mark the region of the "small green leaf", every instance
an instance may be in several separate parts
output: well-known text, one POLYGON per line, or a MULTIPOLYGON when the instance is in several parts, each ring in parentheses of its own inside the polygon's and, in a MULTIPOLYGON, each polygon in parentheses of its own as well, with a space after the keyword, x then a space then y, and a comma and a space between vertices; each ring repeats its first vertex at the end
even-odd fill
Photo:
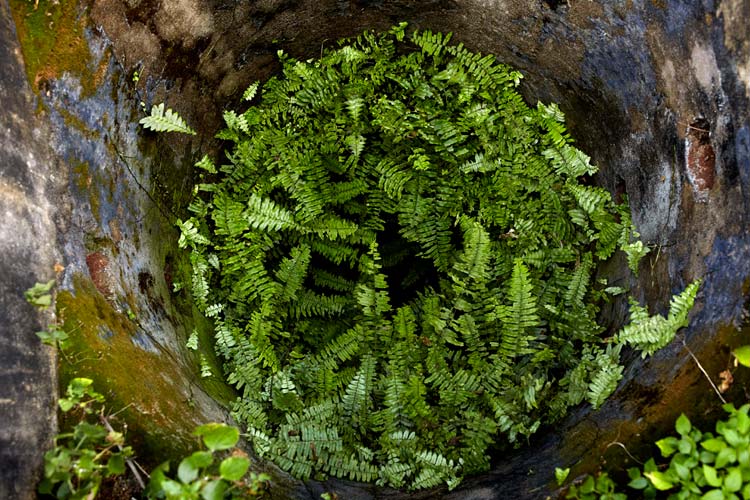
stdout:
POLYGON ((201 378, 207 378, 212 376, 212 371, 207 357, 203 353, 200 356, 200 360, 201 378))
POLYGON ((670 476, 662 472, 658 471, 648 472, 644 474, 651 482, 657 490, 664 491, 668 490, 674 487, 674 483, 670 476))
POLYGON ((216 479, 208 482, 204 486, 201 491, 201 497, 205 500, 222 500, 224 497, 224 492, 227 490, 227 486, 226 482, 220 479, 216 479))
POLYGON ((179 478, 182 483, 187 484, 192 482, 197 478, 200 471, 202 469, 209 466, 213 461, 213 457, 211 453, 204 451, 198 451, 187 457, 180 462, 177 473, 179 478))
POLYGON ((745 345, 735 349, 732 351, 734 355, 739 363, 746 367, 750 367, 750 345, 745 345))
POLYGON ((722 481, 718 476, 716 469, 704 463, 703 468, 703 473, 705 478, 708 485, 714 487, 721 487, 722 481))
POLYGON ((248 470, 250 463, 248 459, 243 457, 228 457, 221 462, 220 467, 220 477, 229 481, 239 481, 248 470))
POLYGON ((158 132, 178 132, 193 135, 197 134, 194 130, 188 126, 184 119, 176 112, 168 108, 165 110, 164 102, 159 104, 152 106, 150 115, 141 119, 139 123, 148 129, 158 132))
POLYGON ((679 442, 677 438, 671 436, 660 440, 655 443, 661 452, 662 456, 667 457, 671 456, 677 449, 679 442))
POLYGON ((216 167, 213 162, 208 156, 209 155, 204 155, 201 160, 196 163, 195 166, 204 170, 210 173, 217 173, 216 167))
POLYGON ((199 426, 194 432, 195 436, 202 436, 205 445, 209 450, 214 451, 229 449, 235 446, 239 439, 239 433, 238 429, 219 423, 210 423, 199 426))
POLYGON ((714 463, 716 455, 717 454, 704 450, 699 453, 699 462, 709 464, 714 463))
POLYGON ((737 457, 736 452, 733 448, 727 447, 721 450, 716 457, 715 466, 718 470, 718 468, 722 468, 729 464, 736 462, 737 457))
POLYGON ((709 491, 700 497, 700 500, 724 500, 725 498, 723 491, 719 489, 714 489, 709 491))
POLYGON ((740 469, 736 467, 730 469, 727 475, 724 479, 723 485, 727 490, 731 492, 735 492, 739 491, 742 487, 743 483, 742 477, 742 473, 740 469))
POLYGON ((589 475, 584 481, 580 488, 580 492, 585 494, 589 494, 594 492, 595 486, 595 482, 594 477, 589 475))
POLYGON ((49 307, 52 302, 51 290, 56 282, 54 279, 44 283, 35 282, 35 285, 24 292, 25 297, 28 302, 36 307, 45 308, 49 307))
POLYGON ((727 446, 726 442, 721 438, 712 438, 701 442, 701 446, 707 450, 713 453, 717 453, 727 446))
POLYGON ((185 493, 183 486, 179 483, 171 479, 167 478, 161 482, 161 487, 166 494, 168 498, 172 499, 183 498, 185 493))
POLYGON ((77 439, 81 439, 85 438, 91 441, 98 441, 103 439, 107 436, 108 432, 103 426, 83 421, 77 424, 74 429, 74 437, 77 439))
POLYGON ((55 346, 59 344, 63 347, 65 342, 69 337, 65 331, 52 327, 47 330, 36 332, 36 334, 44 344, 55 346))
POLYGON ((568 476, 570 472, 570 468, 565 468, 565 469, 557 467, 555 469, 555 477, 558 485, 560 486, 564 483, 568 476))
POLYGON ((678 449, 682 454, 687 455, 691 455, 695 449, 695 444, 693 440, 687 436, 686 436, 678 441, 678 449))
POLYGON ((66 413, 72 408, 74 407, 76 403, 72 400, 67 398, 63 398, 59 399, 58 403, 62 411, 66 413))
POLYGON ((729 445, 735 448, 739 448, 744 444, 743 441, 745 441, 735 429, 727 429, 723 436, 729 445))
POLYGON ((737 461, 743 468, 750 469, 750 451, 747 447, 739 450, 737 454, 737 461))
POLYGON ((242 97, 244 101, 245 100, 248 101, 252 100, 255 96, 257 92, 259 86, 259 82, 255 82, 249 86, 244 92, 242 97))
POLYGON ((675 426, 676 430, 679 434, 684 436, 688 434, 692 428, 691 424, 688 418, 684 413, 677 418, 675 426))
POLYGON ((750 430, 750 417, 746 412, 739 411, 734 415, 737 419, 737 431, 743 435, 747 435, 750 430))
POLYGON ((641 490, 641 489, 645 489, 648 485, 648 480, 644 477, 638 477, 640 478, 632 479, 627 485, 631 488, 641 490))
POLYGON ((676 459, 680 458, 685 456, 678 456, 673 460, 671 464, 671 468, 676 472, 679 479, 685 481, 690 477, 690 473, 691 469, 682 461, 676 459))
POLYGON ((123 456, 119 453, 111 456, 107 463, 107 469, 109 475, 117 475, 125 473, 125 461, 123 456))

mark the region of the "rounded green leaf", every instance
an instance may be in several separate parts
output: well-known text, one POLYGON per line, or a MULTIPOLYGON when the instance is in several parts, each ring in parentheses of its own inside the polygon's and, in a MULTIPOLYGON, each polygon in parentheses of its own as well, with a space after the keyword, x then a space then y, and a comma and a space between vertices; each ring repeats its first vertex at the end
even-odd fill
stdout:
POLYGON ((721 451, 727 445, 723 438, 712 438, 711 439, 705 440, 701 442, 701 446, 705 449, 713 453, 717 453, 721 451))
POLYGON ((704 464, 703 469, 704 476, 708 485, 714 487, 721 487, 722 481, 718 476, 717 472, 715 468, 708 465, 704 464))
POLYGON ((742 478, 742 474, 740 469, 735 467, 730 469, 727 475, 724 479, 723 485, 725 489, 731 492, 735 492, 739 491, 742 487, 743 483, 742 478))
POLYGON ((593 492, 595 488, 595 481, 593 477, 594 476, 588 476, 580 488, 580 492, 586 494, 594 493, 593 492))
POLYGON ((687 455, 691 455, 695 449, 695 445, 694 441, 687 436, 686 435, 683 439, 679 440, 678 445, 678 449, 682 454, 687 455))
POLYGON ((691 469, 683 462, 677 460, 673 460, 671 464, 671 468, 676 472, 679 479, 684 481, 688 479, 690 476, 691 469))
POLYGON ((715 464, 715 468, 722 468, 729 464, 736 462, 737 456, 736 452, 733 448, 725 447, 717 454, 715 464))
POLYGON ((202 437, 205 445, 209 450, 214 451, 229 449, 235 446, 239 439, 239 430, 221 423, 209 423, 198 427, 194 432, 195 435, 202 437))
POLYGON ((744 345, 733 350, 733 353, 739 363, 746 367, 750 367, 750 345, 744 345))
POLYGON ((724 493, 719 489, 715 489, 705 493, 702 497, 701 495, 701 500, 724 500, 724 493))
POLYGON ((648 485, 648 480, 644 477, 639 477, 631 480, 628 484, 629 487, 635 489, 640 489, 638 490, 645 489, 648 485))
POLYGON ((178 477, 182 483, 186 484, 190 483, 195 480, 198 476, 199 470, 186 458, 181 461, 178 467, 178 477))
POLYGON ((676 450, 679 443, 679 440, 676 438, 671 436, 660 440, 655 443, 661 451, 662 456, 667 457, 671 456, 676 450))
POLYGON ((178 478, 185 484, 190 483, 196 479, 201 469, 210 466, 213 461, 213 457, 211 453, 204 451, 198 451, 187 457, 181 461, 178 467, 178 478))
POLYGON ((747 435, 750 430, 750 417, 746 412, 738 411, 735 416, 737 420, 737 431, 743 435, 747 435))
POLYGON ((60 407, 63 412, 67 412, 75 405, 75 401, 72 400, 67 398, 63 398, 59 399, 58 403, 60 407))
POLYGON ((125 473, 125 461, 123 456, 119 453, 111 456, 107 463, 107 469, 109 475, 117 475, 125 473))
POLYGON ((663 491, 668 490, 674 487, 674 482, 670 476, 662 472, 658 471, 648 472, 644 474, 651 482, 657 490, 663 491))
POLYGON ((227 486, 226 482, 220 479, 216 479, 205 484, 201 491, 201 498, 204 500, 222 500, 224 497, 224 492, 227 490, 227 486))
POLYGON ((692 428, 691 424, 688 418, 684 413, 677 418, 675 426, 676 430, 679 434, 684 436, 688 434, 692 428))
POLYGON ((229 481, 237 481, 241 479, 248 470, 250 463, 248 459, 243 457, 228 457, 221 462, 220 467, 220 477, 229 481))
POLYGON ((161 487, 166 494, 168 498, 182 498, 184 493, 183 486, 179 483, 173 480, 167 478, 161 482, 161 487))

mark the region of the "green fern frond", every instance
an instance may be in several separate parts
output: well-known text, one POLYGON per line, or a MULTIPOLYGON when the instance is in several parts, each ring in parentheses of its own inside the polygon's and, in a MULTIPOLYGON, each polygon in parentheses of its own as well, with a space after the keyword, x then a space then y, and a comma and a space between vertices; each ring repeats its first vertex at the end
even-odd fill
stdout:
POLYGON ((258 229, 262 231, 279 231, 285 229, 290 229, 298 227, 293 214, 273 201, 259 196, 255 194, 251 194, 248 201, 248 206, 247 219, 249 223, 254 229, 258 229))
POLYGON ((255 96, 256 95, 259 88, 259 82, 255 82, 249 86, 244 92, 242 98, 243 100, 247 101, 251 101, 255 96))
POLYGON ((182 117, 168 107, 165 112, 165 103, 160 104, 152 106, 150 115, 141 119, 139 123, 148 129, 158 132, 177 132, 192 135, 196 134, 195 130, 189 127, 182 117))
POLYGON ((626 253, 629 267, 633 273, 637 277, 639 262, 651 250, 640 241, 636 241, 622 246, 622 250, 626 253))
POLYGON ((528 334, 529 329, 538 326, 539 320, 536 304, 532 293, 533 287, 530 281, 528 268, 518 258, 514 265, 509 285, 508 296, 509 305, 500 309, 499 315, 503 321, 503 325, 500 352, 503 357, 508 360, 526 352, 528 348, 529 339, 528 334))
POLYGON ((618 383, 622 377, 623 368, 619 363, 619 346, 613 348, 611 344, 606 351, 599 351, 596 355, 593 361, 594 369, 588 388, 586 395, 587 401, 597 410, 616 388, 618 383))
POLYGON ((615 337, 617 341, 634 346, 642 351, 642 358, 651 355, 672 341, 677 331, 688 325, 687 316, 692 307, 701 282, 697 280, 689 285, 683 292, 673 297, 670 304, 670 310, 667 318, 660 315, 649 316, 647 310, 631 302, 631 312, 630 323, 622 328, 615 337))

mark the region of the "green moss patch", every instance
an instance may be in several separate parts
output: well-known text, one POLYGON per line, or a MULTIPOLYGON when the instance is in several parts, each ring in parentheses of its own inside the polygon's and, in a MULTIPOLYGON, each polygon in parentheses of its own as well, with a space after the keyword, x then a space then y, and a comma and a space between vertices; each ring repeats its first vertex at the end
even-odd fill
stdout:
POLYGON ((103 75, 104 66, 93 67, 94 63, 84 32, 86 25, 86 17, 82 13, 82 4, 77 1, 67 1, 53 2, 42 0, 35 10, 33 2, 23 0, 11 0, 10 4, 23 55, 28 80, 35 92, 39 92, 47 81, 58 77, 67 72, 81 79, 85 95, 92 95, 103 75))
POLYGON ((61 356, 60 384, 63 389, 72 378, 84 376, 94 380, 98 391, 105 395, 111 413, 124 409, 120 415, 129 425, 128 439, 142 451, 147 460, 151 457, 156 460, 183 455, 195 447, 197 441, 190 433, 200 422, 189 398, 181 396, 187 374, 177 367, 175 361, 170 358, 171 354, 153 347, 145 349, 140 345, 148 342, 136 324, 124 314, 116 311, 87 278, 77 274, 74 278, 74 291, 60 291, 57 296, 57 313, 70 337, 70 345, 61 356))

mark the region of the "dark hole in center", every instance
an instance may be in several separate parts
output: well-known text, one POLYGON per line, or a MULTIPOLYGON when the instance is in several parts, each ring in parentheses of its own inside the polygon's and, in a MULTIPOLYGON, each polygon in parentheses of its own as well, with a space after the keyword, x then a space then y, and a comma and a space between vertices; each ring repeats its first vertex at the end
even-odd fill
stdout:
POLYGON ((419 255, 422 251, 419 245, 405 239, 401 234, 396 216, 386 217, 384 230, 380 232, 378 239, 382 261, 382 272, 386 275, 392 307, 397 308, 414 300, 418 293, 430 287, 437 288, 439 284, 439 274, 432 261, 419 255))
POLYGON ((547 5, 551 10, 558 10, 559 8, 568 6, 568 1, 566 0, 543 0, 543 3, 547 5))

